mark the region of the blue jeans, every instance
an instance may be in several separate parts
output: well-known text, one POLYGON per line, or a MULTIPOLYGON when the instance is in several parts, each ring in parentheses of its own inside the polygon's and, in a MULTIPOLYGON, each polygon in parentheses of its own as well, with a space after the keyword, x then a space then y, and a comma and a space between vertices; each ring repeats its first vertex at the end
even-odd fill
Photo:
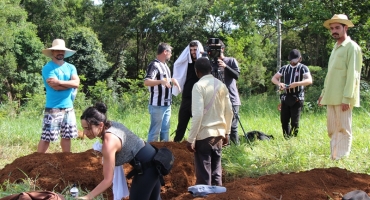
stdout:
POLYGON ((151 122, 148 135, 148 139, 147 142, 157 142, 158 140, 158 135, 160 135, 160 140, 158 141, 169 141, 170 118, 171 114, 171 106, 155 106, 149 105, 148 107, 150 115, 150 120, 151 122))

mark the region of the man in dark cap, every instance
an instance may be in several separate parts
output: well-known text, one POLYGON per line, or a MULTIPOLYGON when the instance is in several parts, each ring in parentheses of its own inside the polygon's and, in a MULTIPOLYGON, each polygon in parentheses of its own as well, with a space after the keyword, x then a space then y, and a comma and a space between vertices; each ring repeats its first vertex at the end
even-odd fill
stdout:
POLYGON ((307 66, 301 63, 302 59, 300 52, 296 49, 293 49, 290 53, 288 57, 290 64, 282 66, 276 74, 272 77, 271 81, 280 88, 278 89, 283 92, 280 97, 281 101, 281 111, 280 116, 284 138, 287 139, 291 138, 292 136, 296 137, 298 133, 299 129, 299 121, 301 113, 304 103, 304 86, 312 84, 312 78, 309 70, 307 66), (281 83, 280 78, 283 78, 281 83))

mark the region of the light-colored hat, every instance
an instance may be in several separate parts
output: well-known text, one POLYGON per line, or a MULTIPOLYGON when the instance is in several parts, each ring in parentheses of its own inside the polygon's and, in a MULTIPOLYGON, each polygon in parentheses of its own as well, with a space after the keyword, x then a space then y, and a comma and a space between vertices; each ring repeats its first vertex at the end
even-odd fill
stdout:
POLYGON ((76 53, 76 51, 69 49, 65 47, 65 41, 62 39, 55 39, 52 43, 52 47, 47 49, 42 50, 42 53, 47 56, 50 57, 52 57, 52 50, 64 50, 65 52, 65 53, 64 57, 66 58, 71 56, 76 53))
POLYGON ((347 25, 349 27, 354 27, 354 24, 350 21, 346 15, 342 14, 334 14, 334 15, 331 19, 327 20, 323 23, 323 26, 327 28, 328 29, 330 29, 330 24, 334 23, 338 23, 347 25))

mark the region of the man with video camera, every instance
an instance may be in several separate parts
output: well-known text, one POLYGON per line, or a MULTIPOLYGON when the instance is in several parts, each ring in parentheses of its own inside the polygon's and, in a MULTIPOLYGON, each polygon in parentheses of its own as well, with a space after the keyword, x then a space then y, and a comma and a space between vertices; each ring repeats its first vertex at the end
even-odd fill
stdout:
POLYGON ((212 69, 212 74, 226 85, 229 91, 230 99, 233 109, 234 114, 231 128, 229 144, 230 144, 230 139, 235 145, 239 145, 238 127, 238 123, 239 115, 238 117, 239 109, 241 103, 236 83, 240 74, 240 70, 237 62, 235 58, 231 57, 224 57, 225 44, 218 38, 210 38, 207 43, 207 52, 209 57, 211 61, 212 69))

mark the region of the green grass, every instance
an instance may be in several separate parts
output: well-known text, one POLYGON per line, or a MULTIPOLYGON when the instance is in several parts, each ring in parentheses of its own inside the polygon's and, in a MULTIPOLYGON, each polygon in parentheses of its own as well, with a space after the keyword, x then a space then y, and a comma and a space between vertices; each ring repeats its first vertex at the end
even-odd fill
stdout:
MULTIPOLYGON (((353 115, 353 142, 351 155, 347 158, 337 161, 332 161, 329 157, 330 153, 329 138, 326 131, 326 111, 324 107, 318 109, 314 112, 307 111, 302 114, 299 133, 298 137, 287 140, 283 139, 280 123, 280 117, 277 109, 278 98, 263 95, 241 100, 243 104, 240 109, 240 120, 245 132, 257 130, 274 136, 275 140, 265 141, 257 141, 251 144, 245 142, 241 125, 238 130, 242 140, 241 146, 231 146, 224 149, 222 163, 228 179, 243 177, 256 177, 271 174, 297 172, 319 168, 340 167, 358 173, 370 173, 369 150, 370 142, 368 138, 368 131, 370 127, 369 120, 370 116, 365 108, 355 108, 353 115)), ((24 156, 36 151, 41 131, 42 110, 28 114, 21 114, 17 117, 3 118, 0 122, 1 137, 0 144, 0 169, 18 157, 24 156)), ((109 106, 108 117, 112 120, 121 122, 146 141, 149 124, 149 115, 146 104, 133 108, 126 109, 118 103, 109 106)), ((72 140, 72 152, 83 152, 91 148, 95 140, 72 140)), ((0 194, 11 193, 17 189, 25 191, 32 188, 32 181, 25 179, 25 184, 17 185, 6 183, 8 189, 0 194)), ((172 108, 171 126, 170 133, 173 133, 176 128, 179 104, 177 99, 172 108)), ((51 143, 48 152, 57 152, 61 151, 58 143, 51 143)), ((75 111, 78 119, 82 112, 80 108, 75 111)))

